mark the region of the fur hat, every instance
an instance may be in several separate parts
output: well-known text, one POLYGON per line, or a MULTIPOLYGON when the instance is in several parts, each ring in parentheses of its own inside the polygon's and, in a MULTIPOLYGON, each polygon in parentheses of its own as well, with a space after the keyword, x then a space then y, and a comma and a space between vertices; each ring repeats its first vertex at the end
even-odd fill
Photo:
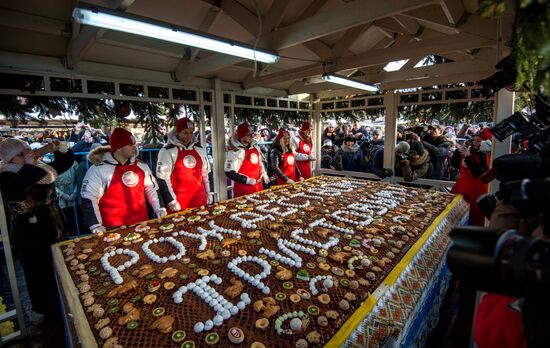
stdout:
POLYGON ((248 134, 253 132, 252 128, 245 122, 239 124, 236 131, 237 139, 240 139, 244 137, 248 134))
POLYGON ((178 133, 185 129, 193 129, 194 131, 194 125, 193 121, 188 118, 180 118, 176 123, 176 132, 178 133))
POLYGON ((109 143, 111 150, 111 152, 115 152, 119 149, 123 147, 128 145, 132 145, 136 143, 135 139, 132 133, 122 128, 115 128, 109 139, 109 143))
POLYGON ((30 146, 26 142, 19 139, 13 138, 7 138, 0 143, 0 160, 6 163, 10 162, 13 158, 25 150, 30 150, 30 146))

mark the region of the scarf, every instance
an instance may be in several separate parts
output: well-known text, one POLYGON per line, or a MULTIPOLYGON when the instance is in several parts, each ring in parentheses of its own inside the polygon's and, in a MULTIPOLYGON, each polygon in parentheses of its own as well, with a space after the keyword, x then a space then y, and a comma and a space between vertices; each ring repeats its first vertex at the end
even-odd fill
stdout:
MULTIPOLYGON (((57 178, 58 174, 54 168, 45 163, 40 161, 35 165, 38 167, 46 171, 46 175, 42 179, 37 182, 37 184, 50 184, 54 183, 57 178)), ((9 162, 11 163, 4 163, 0 165, 0 172, 11 172, 15 173, 19 172, 23 165, 9 162)))

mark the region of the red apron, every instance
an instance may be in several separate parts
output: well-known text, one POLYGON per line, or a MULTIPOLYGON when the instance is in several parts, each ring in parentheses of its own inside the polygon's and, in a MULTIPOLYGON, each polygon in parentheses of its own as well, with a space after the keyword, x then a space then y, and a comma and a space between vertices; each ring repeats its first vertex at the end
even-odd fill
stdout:
MULTIPOLYGON (((261 158, 259 152, 256 148, 253 147, 245 151, 245 157, 239 169, 238 173, 245 175, 250 178, 256 180, 260 179, 261 169, 261 163, 260 165, 261 158)), ((260 182, 254 185, 249 185, 237 182, 234 182, 234 197, 237 197, 257 192, 263 189, 262 183, 260 182)))
MULTIPOLYGON (((308 160, 304 161, 298 161, 298 167, 300 171, 303 178, 307 179, 311 177, 311 162, 308 160)), ((312 149, 312 145, 302 140, 300 140, 299 146, 297 152, 300 153, 310 156, 312 149)))
MULTIPOLYGON (((296 181, 295 159, 295 155, 292 153, 288 153, 290 154, 284 154, 283 157, 283 163, 280 167, 281 171, 290 179, 294 181, 296 181)), ((277 176, 276 183, 278 185, 283 185, 287 183, 283 181, 283 180, 278 177, 277 176)))
POLYGON ((182 210, 189 208, 204 206, 207 202, 206 197, 206 192, 202 176, 202 172, 203 162, 196 150, 182 150, 178 148, 178 156, 173 170, 171 174, 171 181, 173 190, 180 205, 182 210))
MULTIPOLYGON (((477 178, 473 176, 464 161, 464 157, 461 157, 460 168, 460 174, 452 188, 450 193, 459 194, 463 194, 466 200, 470 203, 469 221, 469 225, 484 226, 485 220, 485 216, 481 210, 477 205, 476 202, 479 196, 488 192, 488 184, 482 182, 479 177, 477 178)), ((490 165, 490 156, 486 155, 487 167, 490 165)))
POLYGON ((128 225, 142 221, 147 220, 148 216, 145 199, 144 179, 145 175, 142 169, 139 168, 137 163, 130 165, 116 165, 111 181, 104 194, 99 201, 99 207, 104 226, 108 228, 124 225, 128 225))

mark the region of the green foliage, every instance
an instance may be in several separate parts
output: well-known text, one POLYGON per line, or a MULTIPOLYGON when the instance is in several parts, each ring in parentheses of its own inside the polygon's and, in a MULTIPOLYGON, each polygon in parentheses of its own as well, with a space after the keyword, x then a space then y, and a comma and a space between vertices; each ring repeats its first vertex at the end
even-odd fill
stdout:
POLYGON ((475 123, 492 121, 493 109, 493 101, 485 102, 468 102, 445 104, 413 105, 404 106, 399 108, 399 112, 400 116, 411 122, 423 122, 428 123, 434 120, 438 120, 442 123, 453 124, 457 124, 466 121, 470 123, 475 123))
MULTIPOLYGON (((516 4, 515 12, 514 34, 512 44, 513 54, 515 59, 517 72, 516 85, 520 86, 524 82, 532 92, 539 92, 548 97, 550 90, 550 1, 546 0, 519 0, 516 4)), ((479 10, 480 15, 486 17, 496 17, 502 15, 505 9, 505 0, 481 0, 479 10)))
POLYGON ((255 125, 260 124, 271 129, 277 129, 284 125, 292 125, 299 126, 304 122, 308 120, 309 116, 308 112, 294 112, 277 110, 267 109, 237 108, 235 108, 235 124, 239 124, 243 122, 246 122, 251 125, 255 125))
POLYGON ((548 96, 550 92, 550 1, 544 1, 522 0, 517 11, 516 18, 513 45, 515 56, 518 76, 517 81, 518 85, 525 81, 532 91, 539 91, 544 95, 548 96))

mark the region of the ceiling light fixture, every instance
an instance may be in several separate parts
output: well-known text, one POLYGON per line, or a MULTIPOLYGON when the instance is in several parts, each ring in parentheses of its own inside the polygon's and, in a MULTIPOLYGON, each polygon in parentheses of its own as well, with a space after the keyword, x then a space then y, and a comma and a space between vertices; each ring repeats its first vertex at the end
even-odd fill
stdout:
POLYGON ((75 21, 82 24, 129 33, 199 48, 267 63, 275 63, 279 58, 277 55, 263 50, 259 50, 245 44, 208 34, 200 33, 190 29, 151 19, 110 9, 89 5, 81 2, 73 11, 73 17, 75 21))
POLYGON ((369 84, 342 76, 334 74, 324 74, 322 77, 323 80, 330 82, 355 88, 373 92, 378 92, 379 90, 378 86, 369 84))

